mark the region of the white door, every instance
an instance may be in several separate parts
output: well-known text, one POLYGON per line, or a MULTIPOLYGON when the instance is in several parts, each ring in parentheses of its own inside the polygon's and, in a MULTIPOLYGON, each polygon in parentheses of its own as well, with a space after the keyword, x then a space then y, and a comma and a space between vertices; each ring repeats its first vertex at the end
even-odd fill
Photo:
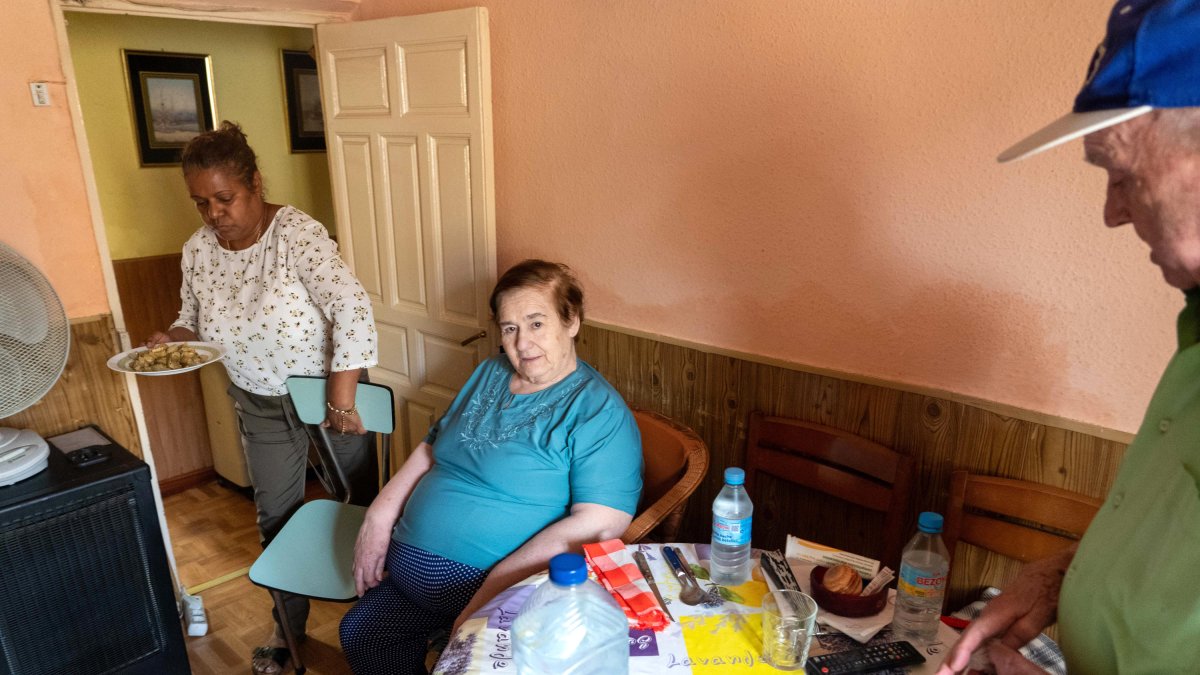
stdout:
POLYGON ((483 7, 432 14, 317 26, 319 65, 338 236, 344 256, 372 298, 379 339, 380 366, 370 372, 373 380, 393 387, 398 401, 393 471, 448 406, 477 364, 495 348, 486 300, 496 279, 488 15, 483 7), (462 344, 485 330, 486 338, 462 344))

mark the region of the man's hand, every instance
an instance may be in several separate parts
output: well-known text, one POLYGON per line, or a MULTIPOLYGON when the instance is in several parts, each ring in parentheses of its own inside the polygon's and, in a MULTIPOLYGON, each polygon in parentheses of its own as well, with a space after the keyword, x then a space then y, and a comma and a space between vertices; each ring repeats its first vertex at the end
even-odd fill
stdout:
POLYGON ((950 675, 966 671, 973 653, 983 647, 999 673, 1025 673, 1025 666, 1034 667, 1016 651, 1056 620, 1059 595, 1063 577, 1075 551, 1074 545, 1060 554, 1028 564, 1001 595, 991 601, 981 614, 964 632, 939 669, 936 675, 950 675))

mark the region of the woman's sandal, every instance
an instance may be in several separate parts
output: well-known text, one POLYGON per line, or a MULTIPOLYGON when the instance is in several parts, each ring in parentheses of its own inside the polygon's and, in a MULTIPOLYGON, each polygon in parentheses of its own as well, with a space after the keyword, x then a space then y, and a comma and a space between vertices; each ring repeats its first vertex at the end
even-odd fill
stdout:
POLYGON ((259 646, 255 649, 252 655, 252 675, 279 675, 290 670, 291 658, 290 650, 286 647, 259 646))

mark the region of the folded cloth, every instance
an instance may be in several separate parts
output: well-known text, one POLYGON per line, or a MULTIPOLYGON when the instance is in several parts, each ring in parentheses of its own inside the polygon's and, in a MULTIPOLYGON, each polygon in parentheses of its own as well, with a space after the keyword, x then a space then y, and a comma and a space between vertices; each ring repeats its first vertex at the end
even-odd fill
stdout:
POLYGON ((668 625, 669 621, 632 557, 620 539, 611 540, 583 545, 585 557, 601 583, 612 595, 627 617, 631 627, 641 630, 661 631, 668 625))

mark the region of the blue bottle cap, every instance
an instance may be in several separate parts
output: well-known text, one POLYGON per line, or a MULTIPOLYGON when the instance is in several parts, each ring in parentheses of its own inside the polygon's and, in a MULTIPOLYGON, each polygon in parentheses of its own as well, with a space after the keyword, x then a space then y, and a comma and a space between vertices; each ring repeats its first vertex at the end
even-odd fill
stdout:
POLYGON ((943 516, 935 512, 923 512, 919 515, 918 526, 920 531, 933 534, 943 532, 943 516))
POLYGON ((549 577, 552 582, 559 585, 568 586, 581 584, 588 579, 586 562, 583 556, 575 553, 561 553, 550 559, 549 566, 549 577))
POLYGON ((743 469, 736 467, 730 467, 725 470, 724 475, 725 483, 729 485, 744 485, 745 474, 743 469))

